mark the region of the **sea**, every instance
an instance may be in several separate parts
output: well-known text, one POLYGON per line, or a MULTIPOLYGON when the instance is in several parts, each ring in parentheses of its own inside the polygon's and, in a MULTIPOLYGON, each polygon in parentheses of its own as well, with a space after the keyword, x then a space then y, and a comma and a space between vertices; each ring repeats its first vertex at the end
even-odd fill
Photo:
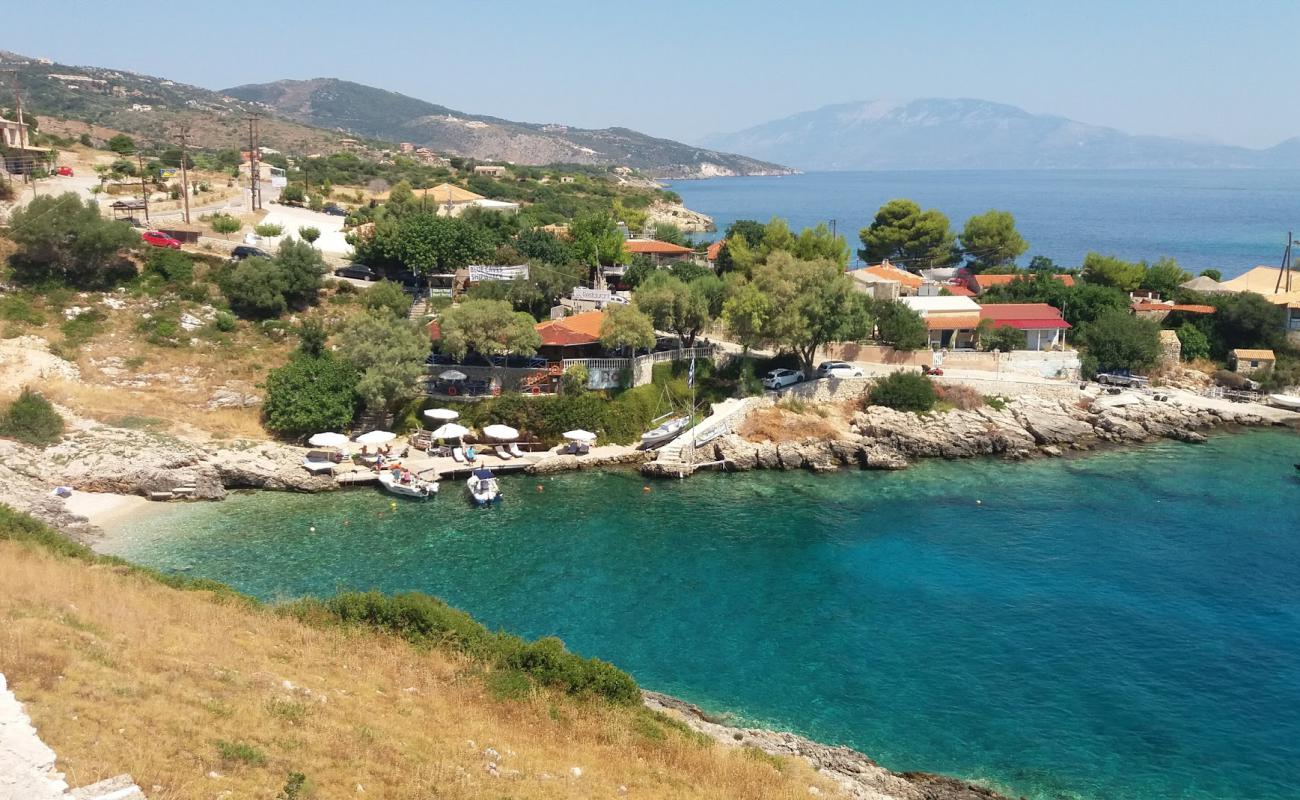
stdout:
POLYGON ((1273 800, 1300 797, 1294 770, 1300 759, 1300 471, 1300 436, 1283 430, 1214 436, 1203 446, 1169 442, 1066 459, 931 461, 900 472, 702 474, 685 481, 646 482, 633 471, 502 478, 505 499, 497 508, 473 509, 459 481, 428 502, 398 501, 372 488, 326 494, 246 493, 220 503, 173 506, 115 529, 103 548, 163 571, 213 578, 269 601, 355 589, 418 590, 442 597, 489 625, 528 637, 559 635, 576 652, 612 661, 648 688, 676 695, 738 722, 787 730, 861 750, 891 769, 942 772, 1035 800, 1273 800))
POLYGON ((1089 251, 1149 262, 1169 255, 1194 274, 1211 267, 1230 278, 1258 265, 1280 265, 1290 231, 1300 231, 1300 170, 1065 170, 1053 171, 937 171, 826 172, 774 177, 743 177, 677 181, 669 184, 689 208, 713 216, 720 232, 737 219, 769 220, 773 216, 785 217, 796 230, 823 222, 834 227, 857 249, 859 231, 870 223, 879 207, 893 198, 908 198, 946 214, 957 232, 970 216, 992 209, 1011 211, 1030 248, 1021 260, 1023 266, 1033 255, 1043 255, 1066 267, 1078 266, 1089 251))

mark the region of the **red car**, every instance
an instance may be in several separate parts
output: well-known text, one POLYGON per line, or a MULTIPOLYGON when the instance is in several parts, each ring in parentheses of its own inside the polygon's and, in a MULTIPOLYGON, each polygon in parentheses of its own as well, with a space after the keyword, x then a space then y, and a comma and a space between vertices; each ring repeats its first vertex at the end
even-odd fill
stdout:
POLYGON ((72 177, 74 173, 72 168, 68 166, 59 166, 56 171, 59 176, 72 177))
POLYGON ((173 249, 181 249, 181 243, 177 240, 164 233, 157 231, 147 231, 142 234, 142 240, 146 243, 156 247, 161 247, 173 249))

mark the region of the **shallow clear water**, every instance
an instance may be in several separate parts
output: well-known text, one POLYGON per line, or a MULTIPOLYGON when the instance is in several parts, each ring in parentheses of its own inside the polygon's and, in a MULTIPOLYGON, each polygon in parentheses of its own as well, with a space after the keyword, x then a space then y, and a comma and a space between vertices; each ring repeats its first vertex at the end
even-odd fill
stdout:
POLYGON ((839 230, 857 250, 859 229, 869 225, 879 207, 891 199, 905 197, 945 212, 958 232, 970 216, 994 208, 1011 211, 1030 247, 1022 261, 1041 253, 1066 266, 1077 266, 1090 249, 1132 260, 1174 256, 1185 269, 1220 268, 1228 278, 1260 264, 1280 264, 1288 230, 1300 230, 1300 170, 987 171, 940 171, 829 172, 777 177, 718 178, 671 183, 688 207, 714 217, 720 231, 736 219, 768 220, 774 215, 786 217, 796 229, 835 219, 839 230))
POLYGON ((634 473, 504 479, 505 503, 488 511, 470 508, 461 485, 450 482, 432 503, 397 503, 377 491, 357 490, 322 496, 263 494, 173 509, 113 539, 109 548, 140 563, 216 578, 269 600, 347 588, 427 591, 469 611, 485 623, 531 637, 556 634, 578 652, 607 659, 632 672, 642 684, 751 721, 854 746, 893 768, 929 770, 978 779, 1036 798, 1295 798, 1293 766, 1300 757, 1300 478, 1300 436, 1260 432, 1220 437, 1201 447, 1169 443, 1069 460, 936 462, 898 473, 702 475, 684 482, 654 482, 649 493, 634 473))

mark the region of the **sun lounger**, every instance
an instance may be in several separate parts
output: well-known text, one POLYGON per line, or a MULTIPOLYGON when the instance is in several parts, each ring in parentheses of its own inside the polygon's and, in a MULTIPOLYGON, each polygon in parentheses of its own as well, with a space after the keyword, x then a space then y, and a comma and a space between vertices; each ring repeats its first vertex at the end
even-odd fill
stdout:
POLYGON ((463 448, 459 447, 454 447, 451 452, 453 459, 458 463, 464 463, 466 459, 464 453, 463 448))
POLYGON ((306 458, 302 461, 302 466, 312 473, 317 474, 331 472, 335 469, 335 465, 333 461, 323 461, 306 458))
POLYGON ((503 460, 509 460, 514 457, 506 448, 504 444, 499 444, 494 447, 495 454, 503 460))
POLYGON ((508 449, 511 455, 516 458, 521 458, 525 455, 519 448, 518 443, 513 442, 509 444, 508 449))

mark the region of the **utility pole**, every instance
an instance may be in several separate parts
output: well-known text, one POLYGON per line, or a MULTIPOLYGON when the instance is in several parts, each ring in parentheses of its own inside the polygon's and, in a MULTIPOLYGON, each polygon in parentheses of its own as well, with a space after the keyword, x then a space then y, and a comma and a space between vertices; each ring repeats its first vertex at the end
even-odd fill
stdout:
POLYGON ((137 147, 137 154, 139 169, 140 181, 146 226, 151 228, 148 205, 148 191, 146 183, 142 152, 137 147))
POLYGON ((1285 250, 1281 268, 1279 272, 1277 281, 1275 285, 1275 293, 1281 292, 1283 273, 1286 277, 1286 291, 1291 292, 1291 273, 1290 269, 1292 260, 1293 244, 1293 233, 1288 231, 1288 242, 1285 250))
POLYGON ((830 221, 830 227, 833 240, 837 235, 837 219, 832 218, 830 221))
POLYGON ((182 190, 184 205, 184 223, 189 224, 191 220, 190 216, 188 174, 187 169, 188 124, 182 123, 180 127, 180 132, 178 136, 181 152, 180 164, 182 173, 182 190))
POLYGON ((246 118, 249 126, 250 172, 250 210, 259 210, 261 206, 260 178, 259 160, 260 154, 258 141, 259 137, 258 124, 260 117, 256 114, 251 114, 246 118))

